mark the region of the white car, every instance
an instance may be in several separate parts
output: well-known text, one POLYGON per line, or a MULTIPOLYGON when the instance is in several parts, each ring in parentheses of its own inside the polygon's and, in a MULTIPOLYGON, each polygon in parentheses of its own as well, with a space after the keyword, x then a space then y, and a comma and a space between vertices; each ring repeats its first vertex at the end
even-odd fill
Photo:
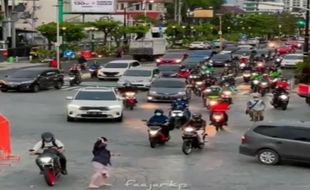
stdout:
POLYGON ((296 66, 298 62, 302 62, 303 60, 303 56, 304 58, 303 54, 289 54, 285 55, 281 62, 281 67, 296 67, 296 66))
POLYGON ((144 88, 148 89, 150 86, 153 80, 157 77, 159 73, 158 69, 153 68, 149 67, 138 67, 140 68, 136 68, 128 69, 119 80, 118 83, 119 86, 123 86, 125 83, 129 83, 133 86, 140 88, 144 88))
POLYGON ((138 61, 134 60, 116 60, 107 63, 100 67, 100 68, 97 73, 97 76, 99 80, 102 79, 118 79, 123 75, 125 71, 131 68, 140 67, 141 65, 138 61))
POLYGON ((189 45, 189 49, 210 49, 211 47, 211 45, 209 43, 201 41, 195 41, 197 42, 193 42, 189 45))
POLYGON ((79 89, 77 93, 72 97, 67 97, 67 100, 71 100, 67 106, 67 121, 73 121, 76 119, 114 119, 121 122, 123 118, 123 99, 119 96, 114 88, 92 87, 83 88, 79 89))

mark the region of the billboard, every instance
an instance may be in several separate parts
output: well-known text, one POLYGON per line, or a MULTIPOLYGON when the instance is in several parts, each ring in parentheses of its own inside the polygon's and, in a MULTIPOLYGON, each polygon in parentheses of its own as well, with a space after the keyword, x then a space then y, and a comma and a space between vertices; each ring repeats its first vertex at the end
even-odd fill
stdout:
POLYGON ((88 13, 113 13, 116 11, 117 3, 116 5, 116 0, 71 0, 71 12, 88 13))
POLYGON ((193 17, 196 18, 212 18, 214 14, 213 11, 214 10, 194 10, 193 13, 193 17))

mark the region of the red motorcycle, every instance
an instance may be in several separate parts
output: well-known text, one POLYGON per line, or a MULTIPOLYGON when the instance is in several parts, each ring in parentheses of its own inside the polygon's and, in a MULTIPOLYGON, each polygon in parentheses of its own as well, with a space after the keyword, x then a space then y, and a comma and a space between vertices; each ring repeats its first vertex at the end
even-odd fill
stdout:
POLYGON ((266 65, 265 64, 264 62, 257 62, 257 63, 254 69, 256 70, 254 71, 260 72, 264 72, 265 70, 266 65))
POLYGON ((210 125, 211 125, 215 126, 216 130, 216 131, 223 130, 224 130, 223 126, 226 125, 227 125, 228 119, 228 115, 227 117, 226 111, 229 110, 229 104, 225 102, 220 102, 210 107, 211 112, 210 117, 210 125))
POLYGON ((126 92, 124 95, 125 99, 124 101, 125 107, 131 110, 133 110, 133 109, 136 105, 137 104, 137 100, 135 94, 137 93, 133 92, 126 92))

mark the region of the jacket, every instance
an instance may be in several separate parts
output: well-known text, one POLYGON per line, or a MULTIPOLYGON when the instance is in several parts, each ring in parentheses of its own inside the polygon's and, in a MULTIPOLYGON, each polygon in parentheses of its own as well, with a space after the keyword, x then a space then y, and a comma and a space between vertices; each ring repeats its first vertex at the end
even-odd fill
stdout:
POLYGON ((56 148, 62 147, 64 150, 64 145, 60 140, 56 139, 54 140, 56 141, 47 143, 45 141, 44 144, 42 140, 41 140, 36 143, 32 149, 35 151, 33 152, 37 152, 41 150, 43 151, 43 150, 53 147, 58 147, 56 148))
POLYGON ((164 115, 158 116, 155 115, 151 117, 148 122, 148 126, 151 126, 153 124, 164 124, 169 121, 169 118, 168 117, 164 115))
POLYGON ((250 110, 259 111, 264 111, 265 109, 265 104, 263 100, 259 99, 254 99, 250 100, 247 104, 247 108, 250 110))
POLYGON ((172 101, 171 108, 173 110, 185 110, 186 109, 188 105, 186 101, 174 101, 173 103, 172 101))
POLYGON ((105 146, 95 145, 93 150, 92 152, 94 156, 92 160, 93 161, 98 162, 106 166, 109 165, 111 165, 111 160, 110 162, 111 156, 111 154, 109 150, 107 150, 105 146))

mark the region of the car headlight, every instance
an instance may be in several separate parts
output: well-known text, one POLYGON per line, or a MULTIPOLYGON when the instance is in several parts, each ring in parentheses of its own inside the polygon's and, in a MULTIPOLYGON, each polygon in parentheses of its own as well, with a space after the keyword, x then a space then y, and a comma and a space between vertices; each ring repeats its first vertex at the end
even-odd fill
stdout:
POLYGON ((284 100, 288 99, 288 96, 283 94, 284 95, 280 95, 280 99, 284 100))
POLYGON ((156 95, 158 93, 155 91, 150 91, 150 95, 156 95))
POLYGON ((258 80, 254 80, 253 83, 257 85, 258 83, 259 85, 259 81, 258 80))
POLYGON ((45 163, 51 163, 52 162, 52 158, 48 157, 42 157, 38 160, 40 160, 40 162, 45 163))
POLYGON ((183 92, 178 92, 178 95, 185 95, 187 93, 183 92))
POLYGON ((191 127, 187 127, 183 130, 186 132, 191 132, 195 131, 195 129, 191 127))
POLYGON ((119 109, 123 107, 120 105, 113 105, 108 107, 111 109, 119 109))
POLYGON ((67 107, 70 109, 79 109, 81 107, 79 105, 71 104, 70 103, 67 107))
POLYGON ((161 62, 161 59, 156 59, 157 64, 158 63, 161 62))

